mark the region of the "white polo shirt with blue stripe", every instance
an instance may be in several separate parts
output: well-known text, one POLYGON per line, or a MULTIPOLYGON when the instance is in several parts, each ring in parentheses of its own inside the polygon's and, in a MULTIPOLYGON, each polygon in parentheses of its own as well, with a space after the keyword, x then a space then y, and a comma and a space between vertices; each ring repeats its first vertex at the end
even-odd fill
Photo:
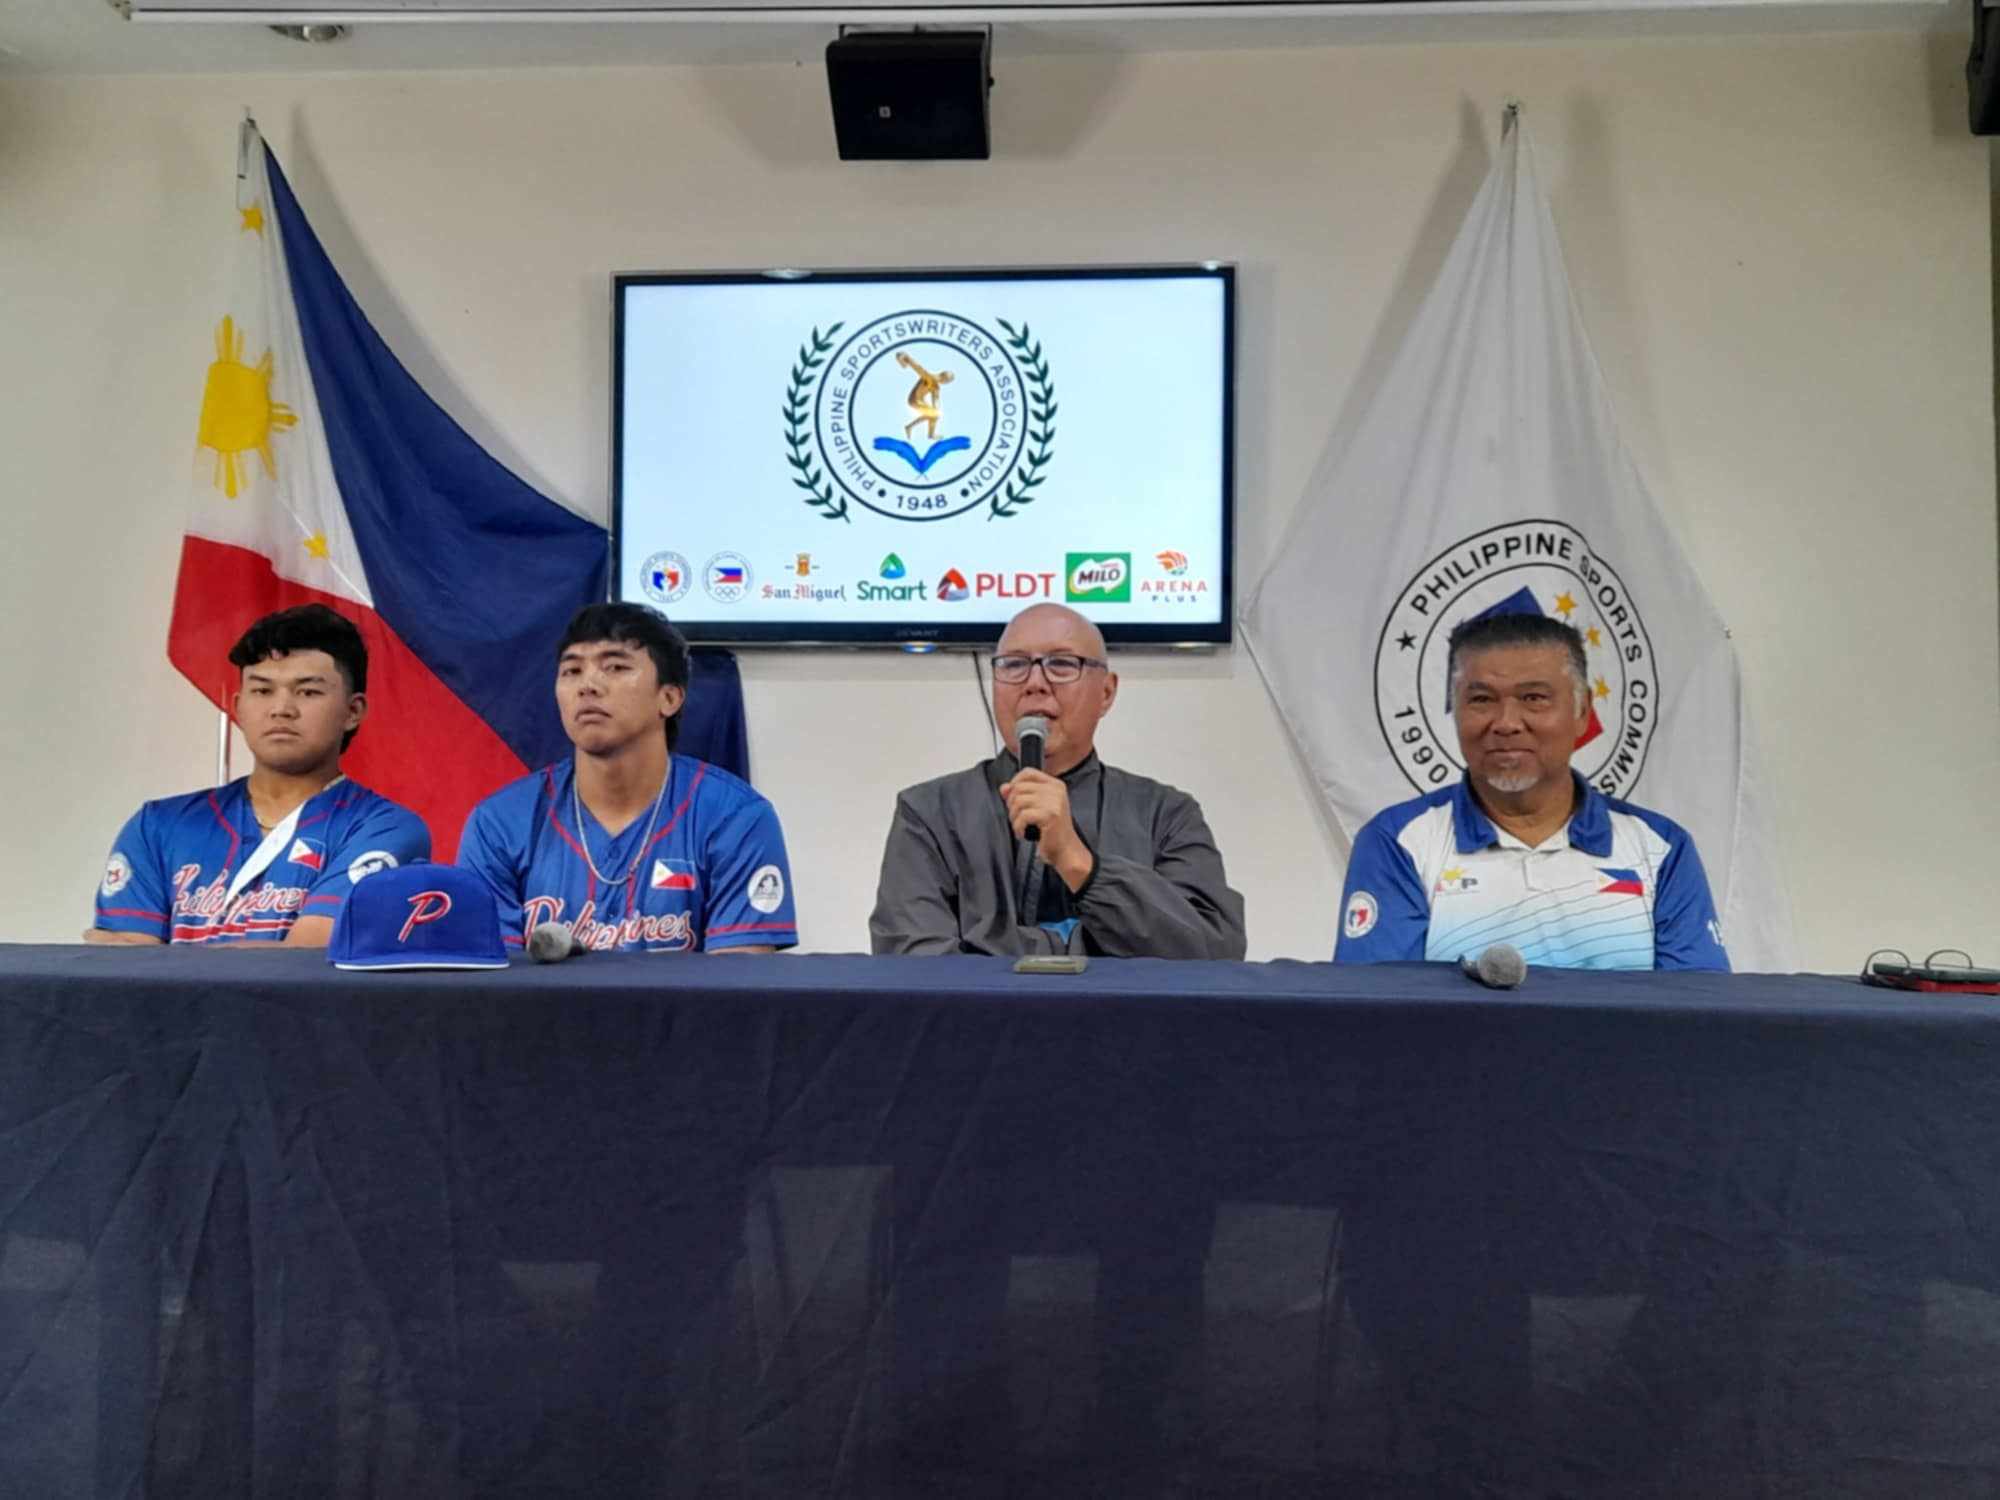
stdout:
POLYGON ((1456 785, 1394 806, 1370 819, 1357 836, 1348 868, 1335 962, 1456 961, 1499 943, 1514 946, 1531 965, 1585 969, 1684 969, 1728 971, 1729 963, 1702 863, 1687 832, 1668 818, 1604 795, 1577 778, 1579 804, 1568 824, 1533 849, 1491 822, 1462 778, 1456 785))

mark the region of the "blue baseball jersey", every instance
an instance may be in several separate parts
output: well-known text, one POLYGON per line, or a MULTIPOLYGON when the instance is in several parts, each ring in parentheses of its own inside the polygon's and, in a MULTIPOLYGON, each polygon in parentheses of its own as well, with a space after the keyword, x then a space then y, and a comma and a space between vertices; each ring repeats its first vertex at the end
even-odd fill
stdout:
POLYGON ((1533 849, 1492 823, 1463 778, 1457 785, 1396 805, 1373 817, 1358 833, 1348 867, 1335 961, 1357 963, 1411 960, 1457 961, 1499 943, 1514 946, 1531 965, 1584 969, 1684 969, 1728 971, 1729 963, 1702 863, 1687 832, 1667 818, 1612 798, 1577 780, 1579 803, 1567 826, 1533 849))
POLYGON ((613 837, 575 797, 573 760, 565 760, 506 786, 473 809, 461 839, 458 862, 483 874, 500 902, 504 940, 516 948, 541 923, 559 922, 588 950, 670 952, 760 945, 795 946, 797 937, 790 873, 779 820, 771 804, 742 780, 701 760, 674 754, 656 822, 642 815, 613 837))
POLYGON ((353 781, 339 780, 305 802, 287 846, 225 906, 232 878, 263 842, 245 777, 215 789, 147 802, 124 826, 116 840, 97 893, 94 926, 109 931, 144 934, 177 943, 283 941, 300 914, 336 918, 354 884, 379 869, 429 859, 430 834, 419 816, 353 781))

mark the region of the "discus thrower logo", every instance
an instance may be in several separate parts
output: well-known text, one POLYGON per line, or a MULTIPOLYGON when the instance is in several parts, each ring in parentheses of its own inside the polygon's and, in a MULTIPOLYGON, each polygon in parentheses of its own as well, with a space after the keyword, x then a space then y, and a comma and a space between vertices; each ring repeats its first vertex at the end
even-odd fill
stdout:
POLYGON ((1659 719, 1657 661, 1644 622, 1617 572, 1575 527, 1553 520, 1525 520, 1486 529, 1459 540, 1423 566, 1400 592, 1384 620, 1374 665, 1377 718, 1386 745, 1413 786, 1425 792, 1445 784, 1463 771, 1446 679, 1449 634, 1461 621, 1505 613, 1550 615, 1574 626, 1584 638, 1589 669, 1587 718, 1571 761, 1576 772, 1606 795, 1625 796, 1637 783, 1659 719))
POLYGON ((692 584, 692 575, 687 559, 674 551, 660 551, 647 558, 641 569, 641 587, 646 596, 661 605, 675 603, 687 594, 692 584))
POLYGON ((1066 597, 1068 601, 1129 602, 1131 595, 1130 553, 1071 553, 1066 554, 1066 597))
POLYGON ((1054 445, 1055 390, 1041 346, 1027 328, 996 319, 998 333, 954 310, 925 308, 890 313, 841 336, 846 323, 811 331, 791 369, 784 411, 788 466, 807 503, 826 519, 850 520, 849 502, 903 521, 935 521, 986 507, 990 518, 1010 516, 1035 499, 1054 445))

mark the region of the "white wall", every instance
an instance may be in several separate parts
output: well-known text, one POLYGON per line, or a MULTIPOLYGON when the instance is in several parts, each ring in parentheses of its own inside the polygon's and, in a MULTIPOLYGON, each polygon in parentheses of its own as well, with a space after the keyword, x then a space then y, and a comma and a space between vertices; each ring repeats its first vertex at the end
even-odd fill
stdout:
MULTIPOLYGON (((218 268, 215 209, 230 200, 234 121, 252 105, 348 282, 420 379, 527 479, 601 517, 607 490, 610 275, 621 270, 769 265, 1234 260, 1240 263, 1240 563, 1253 580, 1321 449, 1395 342, 1485 169, 1502 98, 1526 99, 1571 269, 1629 441, 1734 629, 1780 797, 1784 853, 1806 966, 1846 971, 1873 945, 1961 945, 1999 961, 2000 714, 1987 156, 1962 127, 1961 42, 1875 35, 999 59, 990 164, 841 165, 833 161, 822 72, 800 67, 0 82, 0 750, 14 795, 0 867, 0 939, 68 940, 82 924, 107 840, 137 801, 202 784, 212 765, 213 716, 165 665, 162 646, 218 268)), ((859 948, 894 789, 983 754, 985 733, 964 658, 746 654, 756 776, 785 817, 809 948, 859 948)), ((1250 912, 1252 957, 1327 953, 1343 852, 1321 824, 1246 652, 1201 659, 1133 658, 1102 742, 1109 757, 1189 788, 1203 800, 1250 912)))

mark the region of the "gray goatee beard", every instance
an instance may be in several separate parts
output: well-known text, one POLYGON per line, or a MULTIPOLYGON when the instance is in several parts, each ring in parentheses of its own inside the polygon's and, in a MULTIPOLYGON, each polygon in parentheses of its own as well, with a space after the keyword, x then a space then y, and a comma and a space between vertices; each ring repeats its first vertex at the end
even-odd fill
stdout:
POLYGON ((1531 789, 1543 779, 1539 771, 1521 771, 1505 774, 1488 774, 1487 784, 1496 791, 1509 794, 1521 793, 1531 789))

